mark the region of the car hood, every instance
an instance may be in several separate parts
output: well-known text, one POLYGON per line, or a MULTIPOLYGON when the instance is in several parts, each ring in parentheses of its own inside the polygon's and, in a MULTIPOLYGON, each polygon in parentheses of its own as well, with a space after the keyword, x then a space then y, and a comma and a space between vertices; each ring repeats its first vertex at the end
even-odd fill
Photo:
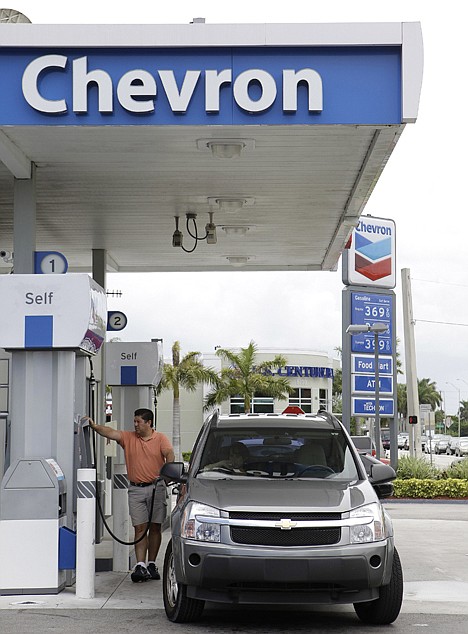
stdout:
POLYGON ((361 505, 377 501, 377 496, 368 480, 350 483, 336 482, 328 480, 291 480, 251 479, 245 480, 237 479, 215 480, 198 478, 191 481, 189 489, 189 500, 197 501, 226 511, 245 510, 272 512, 279 511, 302 512, 346 512, 361 505))

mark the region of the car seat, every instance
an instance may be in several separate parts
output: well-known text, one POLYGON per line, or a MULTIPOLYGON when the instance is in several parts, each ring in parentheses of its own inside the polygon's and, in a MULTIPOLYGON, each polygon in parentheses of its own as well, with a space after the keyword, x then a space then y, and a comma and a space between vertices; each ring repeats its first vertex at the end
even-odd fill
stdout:
POLYGON ((325 452, 321 444, 319 444, 312 442, 310 442, 303 445, 297 452, 297 461, 302 464, 309 465, 317 465, 328 466, 326 457, 325 452))

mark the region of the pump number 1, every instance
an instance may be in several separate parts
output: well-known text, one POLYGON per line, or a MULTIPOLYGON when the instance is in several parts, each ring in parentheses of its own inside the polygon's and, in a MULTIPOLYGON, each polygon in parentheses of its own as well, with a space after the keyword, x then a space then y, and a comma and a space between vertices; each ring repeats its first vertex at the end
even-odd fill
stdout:
POLYGON ((58 252, 53 251, 51 252, 37 251, 35 254, 35 273, 44 274, 63 274, 67 272, 68 268, 68 262, 64 255, 58 252))

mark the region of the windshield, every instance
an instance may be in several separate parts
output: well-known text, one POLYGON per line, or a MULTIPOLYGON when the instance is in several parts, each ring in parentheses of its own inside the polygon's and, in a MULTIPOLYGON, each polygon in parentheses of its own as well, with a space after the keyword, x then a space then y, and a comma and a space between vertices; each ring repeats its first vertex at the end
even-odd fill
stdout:
POLYGON ((229 429, 213 429, 208 438, 200 462, 198 476, 213 477, 220 474, 244 477, 283 478, 329 478, 350 481, 359 479, 358 471, 344 433, 340 430, 293 429, 281 430, 277 428, 260 428, 250 427, 246 429, 237 428, 229 429))

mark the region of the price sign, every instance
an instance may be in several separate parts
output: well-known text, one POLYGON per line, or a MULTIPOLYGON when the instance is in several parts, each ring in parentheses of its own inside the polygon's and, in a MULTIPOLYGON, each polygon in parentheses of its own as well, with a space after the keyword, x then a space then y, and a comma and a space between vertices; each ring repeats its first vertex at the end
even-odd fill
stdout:
MULTIPOLYGON (((393 355, 392 342, 392 308, 393 297, 389 295, 375 294, 361 292, 352 293, 351 300, 351 323, 361 325, 379 323, 383 323, 388 325, 388 330, 378 336, 378 345, 380 354, 393 355)), ((364 353, 371 354, 375 352, 375 336, 373 332, 366 332, 353 335, 352 340, 352 352, 364 353)))
POLYGON ((125 314, 121 312, 117 311, 108 311, 107 331, 118 331, 122 330, 126 327, 127 323, 127 318, 125 314))

